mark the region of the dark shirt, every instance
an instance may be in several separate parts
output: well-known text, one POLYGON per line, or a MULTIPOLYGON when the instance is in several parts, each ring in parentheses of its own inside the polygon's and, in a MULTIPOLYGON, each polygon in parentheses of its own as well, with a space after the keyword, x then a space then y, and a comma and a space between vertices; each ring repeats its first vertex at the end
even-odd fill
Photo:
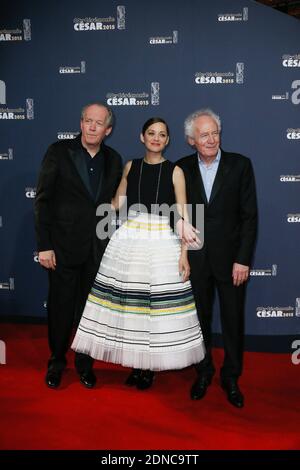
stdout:
POLYGON ((98 153, 93 157, 91 157, 87 150, 83 147, 82 147, 85 156, 85 160, 89 176, 90 183, 94 199, 96 199, 98 188, 102 179, 104 168, 104 159, 103 155, 99 149, 98 153))

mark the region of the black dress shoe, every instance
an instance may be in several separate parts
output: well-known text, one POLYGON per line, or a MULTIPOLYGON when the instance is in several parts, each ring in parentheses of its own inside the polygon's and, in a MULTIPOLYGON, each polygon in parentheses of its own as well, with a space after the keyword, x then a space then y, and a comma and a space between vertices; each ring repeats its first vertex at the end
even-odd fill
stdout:
POLYGON ((90 389, 94 387, 96 383, 97 379, 93 371, 91 370, 89 371, 87 371, 80 374, 80 381, 85 387, 90 389))
POLYGON ((60 383, 61 383, 62 371, 48 370, 45 379, 46 385, 50 388, 55 388, 59 387, 60 383))
POLYGON ((207 389, 207 388, 211 383, 212 378, 208 376, 202 375, 200 375, 196 380, 192 386, 191 388, 190 395, 192 400, 197 400, 201 399, 206 395, 207 389))
POLYGON ((235 378, 226 378, 221 381, 221 385, 222 387, 226 392, 228 401, 234 406, 238 408, 242 408, 244 405, 244 398, 238 386, 237 381, 235 378))
POLYGON ((147 371, 142 371, 136 385, 137 389, 142 390, 144 390, 150 388, 152 385, 154 377, 154 372, 149 370, 145 370, 147 371))
POLYGON ((137 385, 139 379, 141 375, 142 371, 141 369, 132 369, 132 370, 130 374, 127 378, 125 382, 125 384, 129 386, 133 386, 137 385))

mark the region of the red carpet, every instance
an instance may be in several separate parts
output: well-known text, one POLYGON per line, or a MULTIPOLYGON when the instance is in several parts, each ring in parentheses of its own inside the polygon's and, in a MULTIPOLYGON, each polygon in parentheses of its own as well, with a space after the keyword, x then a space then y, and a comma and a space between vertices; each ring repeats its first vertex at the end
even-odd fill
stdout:
MULTIPOLYGON (((123 386, 128 370, 102 363, 96 363, 97 385, 94 390, 87 390, 79 382, 73 366, 73 352, 69 353, 69 367, 64 375, 61 387, 57 390, 50 390, 44 384, 45 366, 48 355, 45 325, 0 325, 0 339, 6 341, 7 365, 0 365, 0 449, 148 449, 195 449, 199 450, 224 449, 300 449, 300 366, 293 365, 289 354, 246 353, 244 373, 240 381, 241 388, 245 395, 245 407, 240 410, 230 405, 219 385, 219 378, 215 377, 206 397, 200 401, 192 402, 189 397, 189 390, 195 376, 194 368, 157 374, 153 387, 145 392, 123 386)), ((214 356, 218 369, 222 360, 222 350, 214 350, 214 356)))

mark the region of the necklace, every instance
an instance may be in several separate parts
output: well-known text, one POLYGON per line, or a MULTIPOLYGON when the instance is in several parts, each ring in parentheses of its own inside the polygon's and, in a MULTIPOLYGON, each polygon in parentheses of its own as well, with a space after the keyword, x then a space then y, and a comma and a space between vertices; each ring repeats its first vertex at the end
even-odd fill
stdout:
POLYGON ((143 161, 150 165, 153 165, 161 163, 166 160, 161 156, 160 159, 160 161, 156 163, 151 163, 147 161, 146 157, 143 158, 143 161))
MULTIPOLYGON (((138 188, 138 205, 139 209, 138 211, 140 214, 141 196, 141 183, 143 168, 144 163, 144 159, 142 159, 140 167, 139 177, 138 188)), ((161 176, 162 164, 164 160, 162 160, 159 164, 159 173, 158 178, 156 191, 155 206, 155 213, 156 213, 158 197, 159 193, 160 182, 161 176)))

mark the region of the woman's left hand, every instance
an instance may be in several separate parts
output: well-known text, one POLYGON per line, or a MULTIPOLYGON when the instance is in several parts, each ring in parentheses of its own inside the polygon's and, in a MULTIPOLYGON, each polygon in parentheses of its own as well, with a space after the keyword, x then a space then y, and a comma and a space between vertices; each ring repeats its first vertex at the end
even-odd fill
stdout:
POLYGON ((179 219, 176 224, 176 230, 179 237, 182 241, 184 243, 190 248, 196 249, 200 249, 201 241, 197 235, 197 233, 201 233, 199 231, 188 222, 182 219, 179 219))

